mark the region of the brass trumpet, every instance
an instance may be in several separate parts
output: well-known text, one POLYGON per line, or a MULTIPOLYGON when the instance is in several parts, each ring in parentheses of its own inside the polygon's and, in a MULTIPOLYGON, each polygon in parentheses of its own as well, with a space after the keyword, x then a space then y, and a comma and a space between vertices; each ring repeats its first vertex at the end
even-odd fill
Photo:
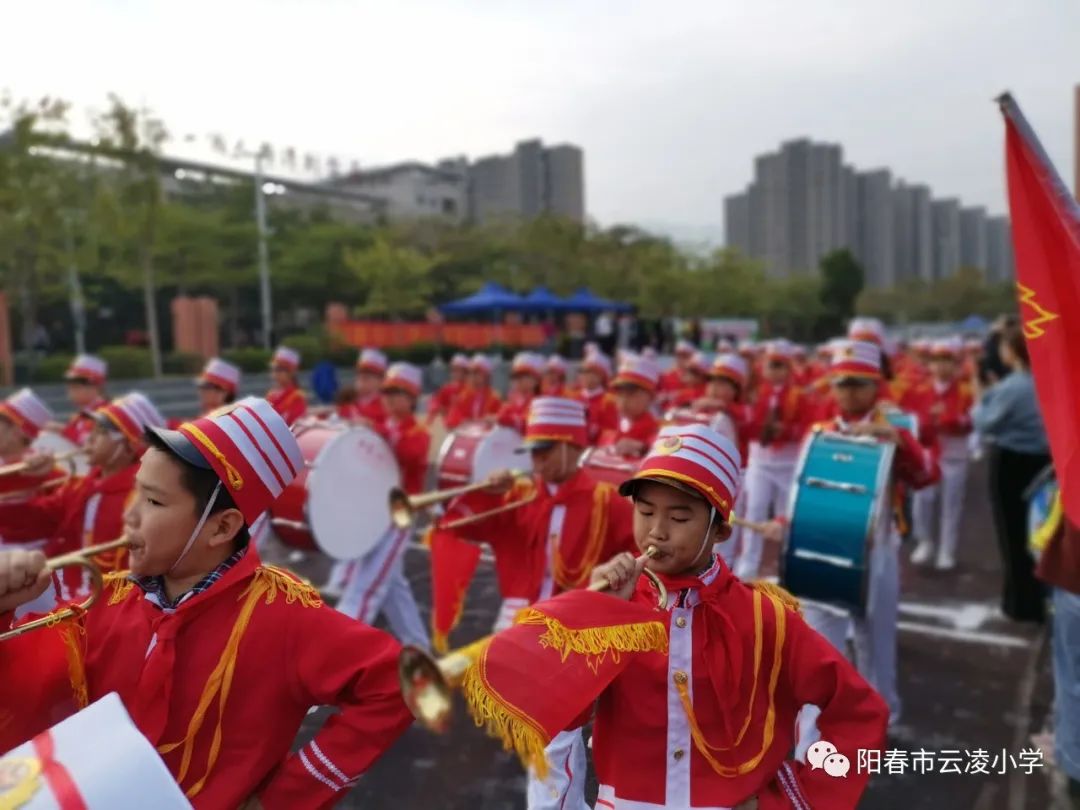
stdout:
MULTIPOLYGON (((436 504, 444 502, 456 497, 483 489, 491 485, 486 480, 470 484, 413 495, 409 495, 399 487, 392 488, 388 497, 391 519, 394 525, 400 529, 406 529, 413 525, 417 512, 436 504)), ((461 519, 470 522, 475 522, 497 513, 518 508, 533 499, 527 498, 481 513, 461 519)), ((532 475, 529 471, 511 470, 511 475, 515 478, 532 475)), ((444 528, 453 528, 459 521, 454 521, 444 528)))
POLYGON ((89 595, 80 603, 60 609, 40 618, 22 624, 6 632, 0 634, 0 643, 40 628, 52 626, 59 622, 75 617, 89 609, 99 598, 103 590, 104 582, 101 570, 92 560, 94 556, 126 547, 131 543, 124 535, 117 539, 51 558, 46 561, 46 569, 53 572, 68 566, 79 566, 85 568, 90 574, 91 586, 89 595))
MULTIPOLYGON (((440 658, 436 658, 420 648, 410 645, 404 646, 399 656, 399 682, 404 700, 416 719, 429 730, 442 734, 448 729, 453 713, 453 690, 460 686, 468 669, 480 656, 494 634, 490 634, 440 658)), ((652 582, 658 592, 658 607, 662 610, 666 609, 668 598, 667 589, 655 573, 646 568, 642 571, 652 582)), ((588 585, 587 590, 598 592, 609 588, 607 580, 588 585)), ((650 546, 641 557, 653 557, 657 552, 656 546, 650 546)))
MULTIPOLYGON (((0 477, 11 475, 19 474, 27 471, 30 466, 28 462, 23 461, 0 466, 0 477)), ((86 451, 80 448, 56 455, 53 459, 53 463, 56 464, 71 460, 77 456, 84 454, 86 451)))
POLYGON ((57 477, 59 478, 48 479, 35 486, 17 490, 14 490, 0 494, 0 504, 19 502, 26 500, 44 491, 64 485, 70 480, 70 476, 57 477))

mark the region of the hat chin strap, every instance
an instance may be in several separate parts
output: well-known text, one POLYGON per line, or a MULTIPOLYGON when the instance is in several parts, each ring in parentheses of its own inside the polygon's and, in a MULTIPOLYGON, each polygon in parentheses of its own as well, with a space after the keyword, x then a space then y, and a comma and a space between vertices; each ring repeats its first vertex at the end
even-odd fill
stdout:
POLYGON ((208 519, 213 508, 221 488, 221 481, 219 480, 216 485, 199 520, 188 539, 184 548, 167 573, 171 573, 176 568, 189 552, 208 519))
POLYGON ((693 560, 693 564, 696 565, 706 550, 711 545, 710 540, 712 526, 714 525, 716 514, 716 506, 710 506, 710 519, 705 533, 703 539, 701 547, 698 553, 693 560))

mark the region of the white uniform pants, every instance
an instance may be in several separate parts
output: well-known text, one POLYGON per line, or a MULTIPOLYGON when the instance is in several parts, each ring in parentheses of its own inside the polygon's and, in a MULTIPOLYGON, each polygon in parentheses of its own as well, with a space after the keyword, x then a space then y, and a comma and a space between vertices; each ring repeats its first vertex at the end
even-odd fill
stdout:
MULTIPOLYGON (((857 669, 886 702, 890 711, 890 723, 897 721, 901 712, 901 703, 897 685, 897 632, 899 589, 899 536, 889 527, 888 533, 881 542, 876 539, 870 553, 868 598, 866 614, 863 618, 853 617, 849 612, 807 601, 802 602, 805 621, 844 654, 849 630, 853 625, 857 669)), ((800 749, 806 735, 800 716, 800 749)))
POLYGON ((385 615, 392 634, 403 644, 411 644, 425 650, 430 649, 430 640, 409 584, 403 572, 404 556, 410 532, 391 527, 373 550, 351 567, 336 609, 367 624, 373 624, 380 611, 385 615))
POLYGON ((959 538, 968 468, 967 457, 949 459, 942 458, 940 462, 941 472, 940 483, 916 491, 913 495, 913 520, 916 537, 921 542, 937 545, 941 555, 955 558, 959 538), (941 518, 940 535, 934 532, 939 498, 941 502, 941 518))
MULTIPOLYGON (((734 570, 735 561, 741 548, 746 530, 741 526, 733 526, 731 535, 728 540, 716 545, 715 549, 729 569, 734 570)), ((746 519, 747 501, 747 495, 745 486, 741 486, 736 498, 732 514, 741 519, 746 519)), ((745 470, 742 477, 745 479, 745 470)))
MULTIPOLYGON (((794 462, 778 461, 759 461, 752 458, 746 472, 747 505, 746 514, 747 521, 758 522, 767 520, 772 516, 785 516, 795 468, 794 462)), ((763 539, 761 535, 744 527, 741 537, 741 548, 735 563, 734 574, 744 581, 751 581, 759 577, 763 548, 763 539)))
POLYGON ((545 749, 549 767, 547 778, 541 781, 530 771, 528 776, 527 799, 527 810, 589 810, 584 797, 587 768, 585 745, 581 728, 569 731, 564 731, 555 736, 545 749))

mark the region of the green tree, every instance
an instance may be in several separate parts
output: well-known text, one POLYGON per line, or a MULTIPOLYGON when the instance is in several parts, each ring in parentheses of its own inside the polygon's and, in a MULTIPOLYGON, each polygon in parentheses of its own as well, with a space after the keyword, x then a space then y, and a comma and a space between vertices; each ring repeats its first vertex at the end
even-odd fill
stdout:
POLYGON ((818 336, 823 337, 842 333, 846 322, 855 314, 855 302, 864 285, 864 270, 849 250, 841 249, 826 254, 820 261, 821 282, 819 299, 822 307, 818 336))
POLYGON ((345 265, 354 271, 367 290, 366 300, 356 309, 360 314, 379 317, 400 317, 421 315, 430 305, 430 290, 429 275, 437 260, 408 247, 394 245, 385 235, 379 234, 369 247, 357 250, 346 248, 344 258, 345 265))

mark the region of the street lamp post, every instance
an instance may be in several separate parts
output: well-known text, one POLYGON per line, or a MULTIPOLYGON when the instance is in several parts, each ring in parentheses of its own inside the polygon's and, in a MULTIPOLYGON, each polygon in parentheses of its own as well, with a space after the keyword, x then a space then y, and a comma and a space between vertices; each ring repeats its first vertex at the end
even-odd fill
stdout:
POLYGON ((264 154, 260 150, 255 156, 255 165, 254 184, 256 225, 257 225, 258 266, 260 285, 261 318, 262 328, 262 348, 269 350, 272 344, 272 307, 267 237, 266 206, 263 185, 262 162, 264 154))

